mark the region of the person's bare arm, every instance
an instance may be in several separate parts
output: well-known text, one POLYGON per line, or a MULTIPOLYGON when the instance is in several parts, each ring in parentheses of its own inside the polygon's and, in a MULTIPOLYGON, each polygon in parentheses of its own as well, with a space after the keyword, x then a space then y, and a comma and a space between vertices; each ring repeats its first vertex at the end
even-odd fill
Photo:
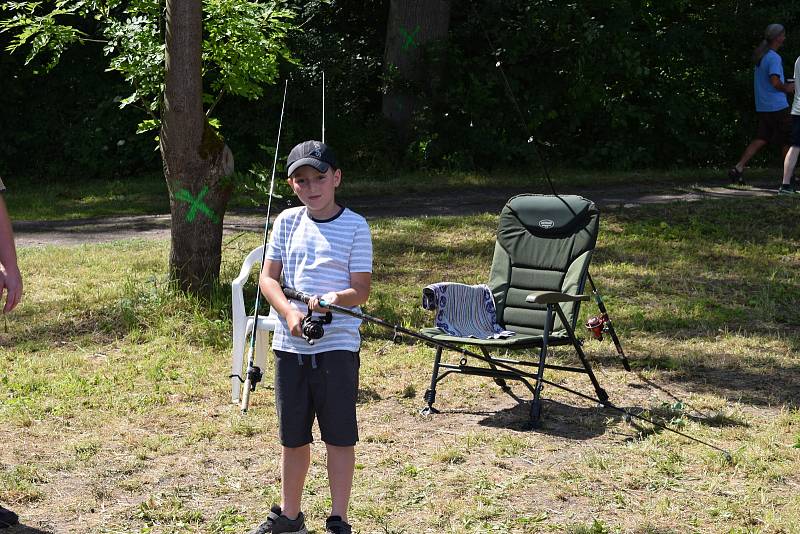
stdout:
POLYGON ((262 293, 267 299, 273 309, 286 319, 289 328, 293 336, 302 337, 302 332, 301 323, 304 316, 302 312, 292 306, 283 293, 280 283, 280 279, 282 271, 282 262, 273 260, 265 260, 259 279, 259 286, 262 293))
POLYGON ((789 83, 785 83, 781 82, 780 77, 774 74, 770 76, 770 82, 775 89, 782 92, 789 93, 794 93, 795 89, 795 85, 794 82, 789 83))
POLYGON ((350 274, 350 288, 340 291, 327 293, 321 296, 317 297, 311 299, 309 306, 315 311, 325 312, 328 308, 323 308, 318 301, 322 300, 329 304, 333 304, 345 307, 352 307, 364 304, 368 299, 371 288, 371 273, 367 272, 354 272, 350 274))
POLYGON ((0 302, 2 302, 3 294, 6 293, 6 300, 2 311, 5 313, 12 311, 20 301, 22 296, 22 281, 20 272, 18 266, 13 234, 11 223, 3 197, 0 194, 0 302))

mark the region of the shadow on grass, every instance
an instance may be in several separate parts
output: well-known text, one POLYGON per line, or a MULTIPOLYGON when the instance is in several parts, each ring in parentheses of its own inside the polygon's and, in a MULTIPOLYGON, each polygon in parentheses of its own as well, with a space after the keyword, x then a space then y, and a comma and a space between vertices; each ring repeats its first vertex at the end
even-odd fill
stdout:
POLYGON ((19 524, 8 528, 4 530, 5 534, 53 534, 56 530, 43 530, 35 527, 29 526, 23 524, 19 524))
POLYGON ((613 426, 621 420, 626 420, 637 433, 638 438, 666 431, 663 427, 679 430, 683 423, 683 417, 703 425, 716 428, 733 426, 748 427, 747 423, 732 417, 716 414, 703 417, 689 414, 666 404, 649 408, 637 406, 618 407, 635 416, 629 417, 621 411, 597 405, 592 407, 579 407, 548 399, 542 399, 542 414, 539 426, 535 428, 531 426, 530 415, 531 401, 518 399, 518 403, 511 407, 493 412, 468 410, 442 410, 447 413, 461 413, 485 417, 478 422, 483 426, 508 429, 520 432, 530 431, 575 440, 588 440, 604 434, 609 426, 613 426), (636 417, 640 416, 651 421, 645 421, 636 417))
POLYGON ((542 402, 542 413, 539 426, 535 428, 531 427, 530 417, 531 401, 523 401, 513 406, 490 414, 479 422, 482 426, 508 429, 522 432, 529 431, 576 440, 588 440, 604 434, 608 426, 608 413, 597 407, 578 407, 544 398, 542 402))
POLYGON ((767 370, 760 370, 717 368, 698 366, 689 373, 675 377, 674 381, 684 382, 691 391, 698 393, 707 393, 725 397, 730 401, 735 401, 752 405, 773 406, 777 404, 788 406, 797 406, 800 398, 800 366, 790 366, 767 370))

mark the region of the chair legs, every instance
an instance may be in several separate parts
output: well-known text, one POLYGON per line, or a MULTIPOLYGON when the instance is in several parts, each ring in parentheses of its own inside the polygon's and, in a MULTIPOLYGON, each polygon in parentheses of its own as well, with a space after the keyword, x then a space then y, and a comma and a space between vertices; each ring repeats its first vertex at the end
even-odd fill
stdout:
POLYGON ((231 376, 231 403, 238 404, 240 397, 241 384, 242 384, 240 377, 244 373, 243 366, 244 350, 245 346, 246 336, 245 332, 246 326, 243 321, 234 321, 232 341, 233 341, 232 353, 231 376))
MULTIPOLYGON (((247 372, 246 364, 249 363, 244 361, 247 345, 250 340, 249 334, 252 327, 252 318, 245 323, 238 324, 234 323, 231 372, 231 401, 234 405, 239 403, 241 394, 242 382, 247 372)), ((254 355, 254 364, 263 371, 267 362, 267 357, 270 341, 270 330, 266 330, 262 327, 257 331, 256 344, 254 355)))
POLYGON ((585 369, 591 381, 599 400, 603 403, 608 400, 608 394, 600 385, 583 351, 579 341, 577 339, 573 330, 567 320, 560 306, 556 305, 556 311, 563 324, 572 343, 585 369))
POLYGON ((550 368, 587 374, 602 405, 608 400, 608 394, 600 385, 582 348, 560 305, 556 304, 547 304, 545 322, 538 362, 525 363, 499 358, 493 358, 485 347, 481 346, 485 363, 488 367, 479 367, 467 365, 464 357, 459 365, 442 362, 443 347, 437 346, 429 387, 424 394, 426 405, 420 412, 424 415, 439 413, 433 406, 436 399, 436 390, 438 382, 451 372, 490 377, 507 393, 519 401, 507 383, 508 380, 519 380, 533 393, 530 408, 530 422, 532 428, 536 428, 541 424, 542 405, 541 392, 543 388, 544 370, 550 368), (547 365, 547 357, 550 344, 549 336, 554 327, 556 316, 560 319, 567 332, 569 339, 584 367, 566 367, 559 365, 547 365), (529 365, 536 365, 535 375, 522 370, 507 366, 516 364, 529 365))
POLYGON ((530 415, 532 428, 539 428, 541 417, 541 400, 542 380, 544 372, 548 346, 549 334, 552 327, 553 321, 552 305, 548 304, 547 307, 542 342, 537 370, 534 394, 531 405, 530 415))
POLYGON ((436 386, 439 376, 438 377, 442 353, 443 350, 441 346, 437 346, 430 384, 424 395, 424 399, 428 405, 422 409, 420 413, 424 415, 439 413, 439 410, 435 409, 433 406, 436 396, 436 386))

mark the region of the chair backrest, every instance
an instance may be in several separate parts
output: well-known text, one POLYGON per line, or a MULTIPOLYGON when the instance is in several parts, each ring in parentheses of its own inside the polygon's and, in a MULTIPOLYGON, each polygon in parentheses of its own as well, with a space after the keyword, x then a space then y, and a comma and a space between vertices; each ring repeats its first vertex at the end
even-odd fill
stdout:
MULTIPOLYGON (((501 211, 489 284, 495 299, 498 321, 503 327, 521 333, 537 335, 543 333, 546 311, 545 305, 527 303, 525 299, 531 291, 544 290, 577 294, 583 291, 589 265, 599 229, 599 211, 593 202, 577 195, 529 195, 516 196, 509 200, 501 211)), ((574 328, 578 316, 580 303, 561 304, 569 324, 574 328)), ((558 334, 565 327, 557 317, 552 333, 558 334)))

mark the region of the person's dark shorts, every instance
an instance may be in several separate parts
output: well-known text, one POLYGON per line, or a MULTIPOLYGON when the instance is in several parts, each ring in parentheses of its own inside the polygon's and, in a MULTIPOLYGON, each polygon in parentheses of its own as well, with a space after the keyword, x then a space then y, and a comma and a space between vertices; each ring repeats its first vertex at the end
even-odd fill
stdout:
POLYGON ((772 112, 757 112, 758 122, 756 138, 763 140, 771 144, 782 146, 788 146, 790 141, 790 136, 792 128, 792 123, 790 117, 790 107, 786 109, 772 112))
POLYGON ((792 126, 791 135, 791 146, 800 147, 800 116, 796 115, 791 115, 792 126))
POLYGON ((276 350, 275 386, 276 406, 280 429, 280 440, 284 447, 299 447, 313 442, 312 427, 315 415, 319 424, 322 442, 336 446, 354 446, 358 440, 356 405, 360 359, 359 352, 333 351, 310 355, 302 355, 276 350))

